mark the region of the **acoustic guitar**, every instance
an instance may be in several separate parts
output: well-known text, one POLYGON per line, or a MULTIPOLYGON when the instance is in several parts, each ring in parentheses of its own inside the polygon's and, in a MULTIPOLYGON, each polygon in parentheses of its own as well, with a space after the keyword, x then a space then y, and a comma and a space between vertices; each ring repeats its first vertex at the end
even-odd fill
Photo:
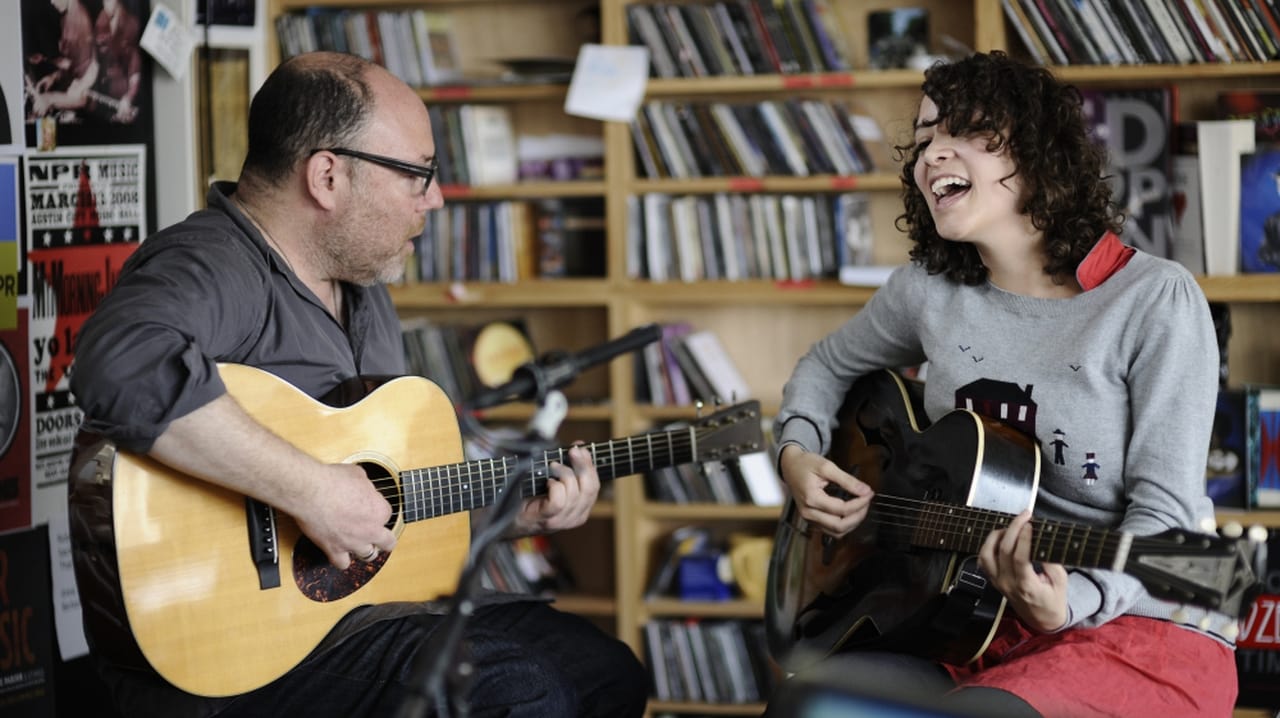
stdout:
MULTIPOLYGON (((358 463, 394 508, 390 526, 399 536, 395 550, 338 571, 299 529, 294 519, 268 506, 87 435, 79 437, 71 469, 70 509, 73 553, 86 624, 95 649, 120 664, 151 667, 177 688, 203 696, 226 696, 245 692, 269 683, 300 662, 344 615, 358 606, 394 601, 424 601, 453 592, 469 550, 469 511, 494 504, 516 462, 514 456, 463 462, 461 437, 452 403, 439 387, 422 377, 399 377, 382 384, 350 406, 327 406, 271 374, 243 365, 221 365, 220 372, 230 394, 256 419, 322 462, 358 463)), ((764 449, 758 403, 753 401, 731 406, 683 427, 588 445, 602 481, 688 462, 727 458, 764 449)), ((525 498, 545 494, 551 462, 567 462, 564 448, 538 458, 518 489, 525 498)))
MULTIPOLYGON (((771 653, 787 671, 798 671, 839 650, 887 650, 963 665, 980 656, 994 635, 1005 608, 1005 598, 985 580, 975 557, 987 535, 1034 504, 1042 458, 1036 441, 1000 422, 963 409, 949 412, 931 425, 924 421, 923 386, 883 370, 855 381, 840 411, 828 458, 876 490, 866 520, 853 532, 838 540, 807 524, 790 499, 784 507, 771 558, 766 597, 766 630, 771 653)), ((1228 538, 1174 529, 1150 537, 1072 523, 1032 519, 1033 560, 1125 572, 1138 578, 1153 596, 1238 617, 1248 610, 1258 590, 1259 532, 1228 538)))

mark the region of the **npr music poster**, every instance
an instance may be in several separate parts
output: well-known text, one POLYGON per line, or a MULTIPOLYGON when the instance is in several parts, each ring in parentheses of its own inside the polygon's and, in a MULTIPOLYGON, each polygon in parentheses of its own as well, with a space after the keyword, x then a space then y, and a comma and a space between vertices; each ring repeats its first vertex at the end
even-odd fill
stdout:
POLYGON ((65 512, 67 475, 74 438, 82 417, 68 388, 77 334, 104 295, 111 289, 123 263, 146 234, 146 148, 141 145, 115 145, 104 147, 79 147, 27 155, 25 168, 27 219, 25 275, 18 280, 31 294, 28 350, 33 407, 32 516, 34 523, 44 523, 52 514, 65 512))

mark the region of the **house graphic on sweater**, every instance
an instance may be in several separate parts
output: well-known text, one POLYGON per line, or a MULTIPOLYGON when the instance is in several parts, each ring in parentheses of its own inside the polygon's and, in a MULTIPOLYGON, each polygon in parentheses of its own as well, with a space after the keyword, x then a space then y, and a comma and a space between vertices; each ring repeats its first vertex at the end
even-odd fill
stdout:
POLYGON ((968 410, 990 418, 996 419, 1034 438, 1035 433, 1037 406, 1031 397, 1033 385, 1027 385, 1025 389, 1014 383, 989 379, 980 379, 958 389, 955 396, 956 408, 968 410))

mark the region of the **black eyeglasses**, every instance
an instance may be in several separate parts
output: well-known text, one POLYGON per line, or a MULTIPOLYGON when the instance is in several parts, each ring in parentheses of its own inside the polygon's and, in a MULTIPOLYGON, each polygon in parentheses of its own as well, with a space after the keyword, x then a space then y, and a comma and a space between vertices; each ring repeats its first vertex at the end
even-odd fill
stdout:
POLYGON ((438 158, 433 157, 427 165, 420 165, 380 155, 372 154, 345 148, 323 148, 311 150, 311 154, 324 151, 339 155, 348 156, 377 164, 395 170, 404 174, 422 179, 421 187, 416 191, 420 195, 425 195, 438 169, 438 158))

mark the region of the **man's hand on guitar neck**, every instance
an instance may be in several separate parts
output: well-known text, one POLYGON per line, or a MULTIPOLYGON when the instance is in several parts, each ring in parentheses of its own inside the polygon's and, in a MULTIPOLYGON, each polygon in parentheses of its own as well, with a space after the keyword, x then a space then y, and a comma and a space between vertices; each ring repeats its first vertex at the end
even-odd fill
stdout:
POLYGON ((874 492, 870 486, 840 468, 833 462, 819 454, 808 452, 795 443, 783 447, 779 463, 782 476, 790 490, 801 517, 835 538, 841 538, 858 527, 865 518, 874 492))
POLYGON ((580 526, 586 521, 599 494, 600 482, 593 458, 588 450, 581 446, 574 446, 568 450, 569 467, 554 461, 550 466, 553 480, 548 481, 545 495, 525 499, 520 512, 507 532, 508 538, 555 532, 580 526))
POLYGON ((1007 528, 992 531, 984 542, 979 553, 979 563, 989 580, 1006 598, 1016 613, 1029 628, 1043 632, 1051 632, 1062 628, 1068 619, 1067 589, 1068 585, 1068 573, 1062 564, 1042 563, 1039 571, 1031 559, 1032 530, 1030 511, 1024 511, 1013 519, 1007 528))

